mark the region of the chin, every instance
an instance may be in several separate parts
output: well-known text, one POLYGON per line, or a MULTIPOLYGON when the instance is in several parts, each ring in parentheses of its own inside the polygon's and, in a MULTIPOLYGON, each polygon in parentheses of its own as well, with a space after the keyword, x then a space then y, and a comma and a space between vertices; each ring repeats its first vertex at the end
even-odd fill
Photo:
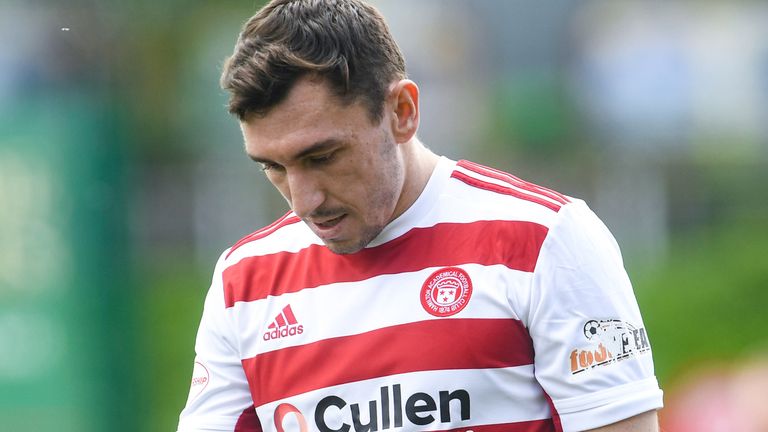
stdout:
POLYGON ((371 226, 364 230, 361 235, 354 239, 324 242, 326 246, 334 253, 344 255, 357 253, 363 249, 372 241, 376 238, 383 229, 383 227, 371 226))
POLYGON ((366 247, 376 236, 368 236, 358 237, 357 239, 353 239, 325 242, 326 247, 334 253, 344 255, 357 253, 366 247))
POLYGON ((330 243, 325 243, 326 247, 334 253, 342 255, 351 254, 355 253, 363 249, 367 243, 363 244, 346 242, 328 242, 330 243))

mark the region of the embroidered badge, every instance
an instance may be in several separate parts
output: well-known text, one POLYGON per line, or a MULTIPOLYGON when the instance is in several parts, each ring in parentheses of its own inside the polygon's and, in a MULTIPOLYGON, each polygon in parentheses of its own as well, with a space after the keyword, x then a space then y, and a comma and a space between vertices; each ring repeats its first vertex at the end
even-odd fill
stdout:
POLYGON ((427 312, 434 316, 441 317, 446 317, 454 315, 458 313, 466 307, 472 295, 472 283, 470 277, 463 269, 456 267, 447 267, 436 271, 429 276, 424 283, 421 290, 421 301, 422 305, 427 312))

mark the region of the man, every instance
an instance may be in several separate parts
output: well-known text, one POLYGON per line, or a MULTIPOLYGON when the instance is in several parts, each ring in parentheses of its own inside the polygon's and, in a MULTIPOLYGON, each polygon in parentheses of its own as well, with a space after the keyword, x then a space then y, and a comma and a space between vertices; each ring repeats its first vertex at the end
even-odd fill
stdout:
POLYGON ((503 172, 466 161, 456 162, 433 154, 415 137, 419 122, 419 88, 406 77, 403 58, 379 12, 359 0, 273 0, 247 22, 223 71, 222 84, 231 94, 229 110, 239 118, 247 152, 289 203, 292 212, 227 249, 217 264, 198 333, 192 389, 179 423, 179 431, 383 431, 387 430, 496 431, 657 431, 655 410, 662 406, 646 332, 617 247, 609 232, 583 202, 521 180, 503 172))

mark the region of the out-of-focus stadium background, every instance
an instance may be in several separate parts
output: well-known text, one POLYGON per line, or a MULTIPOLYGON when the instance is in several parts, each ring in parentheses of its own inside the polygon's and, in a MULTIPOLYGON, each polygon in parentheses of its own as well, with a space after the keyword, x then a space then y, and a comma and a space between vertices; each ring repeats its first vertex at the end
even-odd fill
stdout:
MULTIPOLYGON (((65 2, 4 0, 0 5, 0 429, 10 431, 172 431, 186 398, 192 366, 194 337, 212 267, 220 251, 285 211, 287 207, 242 152, 238 128, 223 108, 226 98, 217 83, 222 60, 231 52, 238 29, 261 2, 185 0, 137 1, 74 0, 65 2)), ((559 0, 533 3, 516 0, 377 0, 407 57, 409 73, 422 89, 422 140, 440 154, 489 164, 588 201, 618 237, 654 349, 657 374, 666 392, 665 431, 768 431, 764 403, 768 398, 768 83, 768 3, 753 1, 615 1, 559 0)))

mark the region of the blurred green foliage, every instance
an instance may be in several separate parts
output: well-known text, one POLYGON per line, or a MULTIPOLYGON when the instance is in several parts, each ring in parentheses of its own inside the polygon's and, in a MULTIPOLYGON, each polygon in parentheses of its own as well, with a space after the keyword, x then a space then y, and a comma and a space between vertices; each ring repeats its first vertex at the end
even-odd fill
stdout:
POLYGON ((552 76, 538 71, 513 77, 506 77, 493 85, 494 92, 492 100, 492 126, 488 128, 488 141, 504 143, 505 151, 515 150, 534 156, 549 156, 556 152, 573 151, 578 141, 574 141, 569 134, 573 128, 570 109, 570 105, 560 76, 552 76))
POLYGON ((661 268, 635 276, 635 290, 652 343, 657 375, 668 392, 694 368, 698 369, 702 364, 735 362, 754 353, 768 349, 768 335, 764 332, 768 325, 768 315, 764 312, 768 301, 768 232, 763 221, 757 220, 750 222, 731 222, 712 229, 701 230, 675 239, 668 258, 661 268))
POLYGON ((139 409, 142 426, 140 430, 150 431, 175 430, 178 420, 178 415, 185 404, 193 367, 195 337, 211 275, 208 270, 195 267, 193 257, 181 254, 177 261, 145 266, 140 269, 142 289, 138 303, 139 326, 136 333, 142 335, 138 348, 145 363, 139 367, 138 379, 142 395, 139 409))

